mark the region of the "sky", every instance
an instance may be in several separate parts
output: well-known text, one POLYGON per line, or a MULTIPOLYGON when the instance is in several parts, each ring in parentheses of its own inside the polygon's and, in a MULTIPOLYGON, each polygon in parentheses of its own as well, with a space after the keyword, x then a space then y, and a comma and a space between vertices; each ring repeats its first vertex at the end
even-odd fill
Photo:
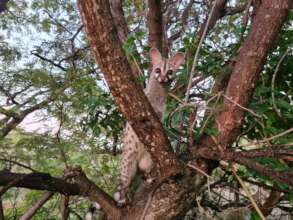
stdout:
POLYGON ((53 117, 48 117, 43 110, 38 110, 40 111, 36 111, 30 114, 22 121, 18 127, 22 128, 23 129, 28 132, 35 132, 40 134, 47 133, 52 134, 56 134, 58 130, 58 125, 59 123, 57 119, 53 117))

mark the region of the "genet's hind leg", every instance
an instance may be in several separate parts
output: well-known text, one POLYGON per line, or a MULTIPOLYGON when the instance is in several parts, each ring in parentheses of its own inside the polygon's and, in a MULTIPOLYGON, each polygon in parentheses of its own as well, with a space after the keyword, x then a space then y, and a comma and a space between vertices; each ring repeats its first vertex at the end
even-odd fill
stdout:
POLYGON ((127 193, 131 184, 131 182, 136 173, 137 169, 137 162, 133 161, 127 161, 123 160, 122 163, 120 178, 120 183, 117 189, 117 191, 114 195, 114 199, 118 202, 119 205, 124 205, 127 201, 127 193))
POLYGON ((138 161, 138 157, 137 144, 139 141, 135 133, 129 124, 127 124, 125 128, 125 131, 124 136, 122 141, 123 145, 123 149, 121 161, 120 183, 118 187, 117 191, 114 195, 114 199, 119 203, 122 205, 122 204, 126 203, 126 196, 130 186, 132 180, 136 173, 137 169, 138 161))
POLYGON ((143 172, 147 182, 150 183, 154 180, 153 179, 150 174, 154 164, 153 163, 151 156, 144 148, 143 150, 143 154, 138 163, 139 169, 143 172))

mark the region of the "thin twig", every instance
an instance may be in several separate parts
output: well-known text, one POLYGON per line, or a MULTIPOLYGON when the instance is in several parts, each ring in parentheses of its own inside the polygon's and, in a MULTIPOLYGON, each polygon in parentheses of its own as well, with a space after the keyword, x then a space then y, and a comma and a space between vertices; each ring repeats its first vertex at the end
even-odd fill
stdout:
MULTIPOLYGON (((204 30, 204 31, 201 37, 198 45, 196 51, 193 61, 192 67, 190 73, 190 75, 186 92, 185 97, 185 99, 183 105, 184 106, 188 103, 190 95, 190 91, 192 87, 192 83, 195 73, 195 68, 196 68, 199 55, 200 50, 207 33, 210 21, 217 2, 217 0, 215 0, 215 1, 209 14, 208 19, 205 25, 204 30)), ((183 119, 179 127, 182 128, 183 124, 183 119)))
POLYGON ((190 163, 188 163, 187 166, 197 171, 202 174, 207 178, 207 182, 208 194, 211 199, 210 181, 212 178, 212 176, 211 176, 199 168, 190 163))
POLYGON ((0 158, 0 160, 7 162, 12 163, 19 166, 27 169, 32 171, 33 172, 38 172, 38 171, 34 169, 29 166, 14 160, 4 158, 0 158))
POLYGON ((258 214, 261 218, 262 220, 266 220, 266 219, 260 209, 256 203, 249 190, 243 181, 237 174, 235 170, 235 168, 233 164, 232 163, 231 168, 233 174, 236 178, 245 192, 252 204, 258 214))
POLYGON ((247 111, 248 112, 255 116, 255 117, 262 118, 262 117, 250 109, 247 108, 241 105, 232 99, 227 96, 223 94, 223 97, 227 99, 229 101, 233 103, 239 107, 240 108, 247 111))
POLYGON ((212 178, 212 176, 211 176, 199 168, 195 166, 190 163, 188 163, 187 166, 199 172, 208 178, 212 178))
POLYGON ((141 68, 138 63, 136 59, 133 55, 132 52, 130 55, 134 64, 136 67, 138 71, 141 76, 144 76, 143 70, 141 68))
POLYGON ((248 0, 248 1, 245 7, 245 12, 243 16, 242 25, 243 30, 242 31, 240 38, 241 43, 244 39, 244 34, 247 28, 247 26, 249 18, 249 11, 250 7, 252 4, 252 0, 248 0))
POLYGON ((148 209, 153 197, 155 190, 154 188, 150 193, 148 197, 147 201, 142 214, 140 218, 140 220, 144 220, 145 218, 145 217, 147 210, 148 209))
MULTIPOLYGON (((287 130, 276 135, 269 138, 266 138, 257 142, 258 143, 253 143, 253 142, 246 144, 238 146, 240 147, 245 147, 247 146, 256 145, 270 141, 285 135, 289 134, 289 133, 293 132, 293 128, 291 128, 287 130)), ((290 147, 293 143, 288 143, 290 147)))
MULTIPOLYGON (((206 105, 206 107, 209 103, 210 102, 215 98, 217 98, 214 105, 213 104, 213 108, 214 110, 219 101, 221 96, 222 92, 220 92, 210 98, 207 102, 206 105)), ((199 135, 200 137, 202 133, 203 133, 206 126, 208 122, 209 121, 213 114, 211 112, 207 117, 205 121, 204 121, 200 131, 199 130, 199 135)))
POLYGON ((202 35, 198 45, 197 48, 193 61, 193 62, 191 70, 188 84, 185 98, 185 102, 188 103, 189 98, 190 94, 190 92, 192 84, 192 80, 195 74, 195 68, 196 68, 199 55, 200 50, 204 40, 207 33, 207 32, 211 18, 217 2, 217 0, 215 0, 215 1, 210 12, 207 22, 205 26, 204 31, 202 35))
POLYGON ((272 79, 271 87, 272 91, 272 101, 273 107, 275 110, 277 114, 280 118, 282 118, 281 114, 276 105, 275 100, 275 91, 274 93, 275 82, 276 76, 279 70, 281 64, 285 58, 286 56, 289 52, 289 47, 282 56, 277 65, 274 71, 274 73, 272 79))
POLYGON ((178 97, 177 97, 174 93, 170 92, 167 94, 176 100, 177 101, 181 103, 179 104, 184 104, 184 102, 178 97))
POLYGON ((186 103, 181 103, 183 104, 179 106, 169 114, 168 125, 169 123, 170 128, 171 128, 177 131, 178 133, 183 134, 181 131, 182 129, 183 121, 183 117, 182 120, 179 126, 179 129, 177 129, 173 126, 172 121, 175 114, 176 113, 185 108, 187 109, 190 108, 196 111, 197 109, 197 107, 195 105, 186 103))

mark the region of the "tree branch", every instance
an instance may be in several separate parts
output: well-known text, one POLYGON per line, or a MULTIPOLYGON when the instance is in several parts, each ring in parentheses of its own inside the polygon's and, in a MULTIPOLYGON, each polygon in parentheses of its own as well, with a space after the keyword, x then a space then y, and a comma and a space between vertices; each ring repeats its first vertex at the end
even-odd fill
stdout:
POLYGON ((290 189, 283 189, 275 185, 271 186, 264 184, 266 183, 258 182, 254 181, 247 178, 243 178, 245 177, 241 178, 246 182, 256 185, 263 188, 269 189, 273 191, 283 192, 285 193, 289 193, 290 191, 290 189))
MULTIPOLYGON (((127 22, 124 15, 122 4, 122 0, 110 0, 110 6, 111 12, 114 22, 116 28, 118 33, 118 36, 123 45, 125 43, 126 43, 129 32, 129 29, 127 25, 127 22)), ((142 74, 140 68, 140 61, 135 59, 134 57, 130 57, 133 55, 131 53, 128 58, 128 59, 131 63, 132 72, 134 75, 136 77, 142 74), (133 60, 133 62, 130 61, 133 60)), ((134 45, 134 53, 137 53, 137 49, 134 45)))
POLYGON ((246 8, 248 6, 245 4, 243 5, 242 5, 234 7, 226 7, 225 11, 225 15, 232 15, 243 12, 246 8))
POLYGON ((69 216, 70 212, 69 207, 69 196, 63 195, 62 194, 60 204, 61 220, 67 220, 69 216))
MULTIPOLYGON (((289 7, 289 0, 268 0, 262 2, 257 11, 249 34, 240 51, 233 69, 226 91, 225 95, 235 102, 244 107, 247 107, 252 93, 259 77, 258 77, 262 69, 270 49, 288 13, 289 7)), ((201 142, 202 146, 208 146, 206 149, 206 155, 210 154, 211 147, 213 147, 213 151, 217 150, 217 145, 221 145, 225 149, 226 147, 231 145, 239 133, 239 129, 242 123, 245 111, 244 109, 240 108, 235 104, 228 100, 224 100, 223 110, 217 117, 215 121, 215 126, 220 133, 217 137, 204 137, 201 142)))
POLYGON ((37 57, 42 60, 47 62, 60 69, 63 71, 67 71, 65 70, 67 69, 60 64, 54 62, 54 61, 47 58, 43 56, 36 52, 32 51, 31 54, 37 57))
POLYGON ((291 148, 292 149, 281 147, 277 148, 273 147, 274 148, 258 149, 252 150, 232 153, 238 156, 250 158, 257 157, 269 157, 278 158, 283 155, 292 156, 293 158, 293 149, 291 148))
POLYGON ((31 207, 27 210, 25 214, 23 214, 20 218, 20 220, 30 220, 43 205, 49 200, 51 199, 54 194, 54 192, 45 192, 37 202, 31 207))
POLYGON ((13 119, 4 126, 0 131, 0 139, 3 138, 12 130, 19 124, 23 121, 26 116, 36 110, 40 109, 44 107, 53 100, 52 97, 49 97, 49 98, 29 108, 22 111, 14 116, 13 115, 13 119))
POLYGON ((15 164, 19 166, 27 169, 33 172, 37 172, 37 171, 29 166, 19 162, 15 160, 9 159, 2 157, 0 157, 0 160, 11 163, 15 164))
POLYGON ((122 5, 122 0, 110 0, 111 12, 116 28, 117 28, 118 36, 121 42, 126 42, 129 31, 126 20, 125 19, 123 10, 122 5))
POLYGON ((74 183, 78 185, 80 190, 80 195, 87 197, 91 200, 96 202, 101 206, 103 210, 110 218, 111 219, 119 219, 121 216, 121 210, 116 207, 116 204, 112 197, 110 196, 97 186, 91 181, 90 181, 82 171, 81 168, 67 168, 69 169, 65 171, 66 175, 73 177, 73 179, 74 183))
POLYGON ((65 171, 66 175, 66 178, 72 178, 72 183, 68 183, 68 182, 62 179, 53 177, 48 174, 44 173, 36 173, 24 174, 14 173, 7 171, 0 171, 0 186, 6 186, 15 180, 14 185, 9 187, 20 187, 37 190, 44 190, 54 192, 58 192, 64 195, 77 195, 87 197, 91 200, 96 202, 100 204, 104 211, 113 219, 117 219, 121 214, 119 209, 115 205, 115 201, 106 193, 98 187, 91 181, 85 175, 80 168, 69 168, 65 171), (19 181, 15 181, 17 179, 19 181))
POLYGON ((44 190, 56 192, 67 195, 79 195, 80 191, 80 190, 77 184, 70 184, 65 181, 64 180, 52 177, 48 174, 44 173, 36 173, 24 174, 14 173, 4 170, 5 171, 0 171, 0 186, 4 186, 8 184, 17 179, 19 180, 12 186, 15 187, 22 187, 30 189, 40 190, 44 190))
MULTIPOLYGON (((168 44, 171 45, 173 41, 179 38, 182 34, 186 28, 188 22, 189 14, 190 10, 191 10, 194 3, 195 3, 194 0, 190 0, 187 5, 183 11, 181 15, 181 20, 182 26, 180 30, 168 38, 168 44)), ((169 20, 173 17, 168 17, 168 21, 169 20)), ((172 6, 175 7, 177 6, 172 6)))
POLYGON ((149 8, 147 18, 148 22, 149 36, 149 43, 150 47, 154 47, 158 49, 163 55, 165 58, 168 54, 168 50, 167 46, 164 41, 165 36, 164 29, 164 25, 162 11, 162 1, 160 0, 148 0, 148 4, 149 8))
MULTIPOLYGON (((215 26, 216 22, 225 15, 225 7, 227 3, 227 0, 217 0, 215 8, 212 13, 211 15, 211 19, 210 20, 207 28, 207 32, 209 32, 210 29, 215 26)), ((197 34, 198 39, 201 39, 202 35, 203 35, 206 24, 208 20, 208 16, 205 21, 201 26, 197 34)))
POLYGON ((46 99, 42 101, 35 105, 23 110, 20 112, 14 115, 12 120, 7 123, 1 130, 0 128, 0 139, 3 138, 12 130, 23 121, 26 116, 31 113, 37 110, 41 109, 45 107, 50 103, 58 98, 61 93, 63 92, 66 87, 65 85, 64 87, 58 90, 57 91, 57 92, 52 94, 46 99))
POLYGON ((238 157, 234 159, 234 161, 247 167, 257 172, 262 175, 272 178, 274 180, 276 180, 287 184, 293 187, 293 172, 277 172, 271 169, 264 166, 253 160, 246 158, 242 157, 238 157))

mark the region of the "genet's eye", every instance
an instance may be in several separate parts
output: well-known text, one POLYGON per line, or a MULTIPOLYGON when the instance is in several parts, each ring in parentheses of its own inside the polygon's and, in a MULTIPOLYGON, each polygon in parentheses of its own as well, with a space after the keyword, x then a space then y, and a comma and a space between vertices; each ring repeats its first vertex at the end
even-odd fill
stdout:
POLYGON ((173 71, 172 70, 168 70, 167 73, 168 75, 172 75, 173 73, 173 71))
POLYGON ((159 73, 157 74, 161 73, 161 69, 160 68, 156 68, 155 71, 155 73, 159 73))

